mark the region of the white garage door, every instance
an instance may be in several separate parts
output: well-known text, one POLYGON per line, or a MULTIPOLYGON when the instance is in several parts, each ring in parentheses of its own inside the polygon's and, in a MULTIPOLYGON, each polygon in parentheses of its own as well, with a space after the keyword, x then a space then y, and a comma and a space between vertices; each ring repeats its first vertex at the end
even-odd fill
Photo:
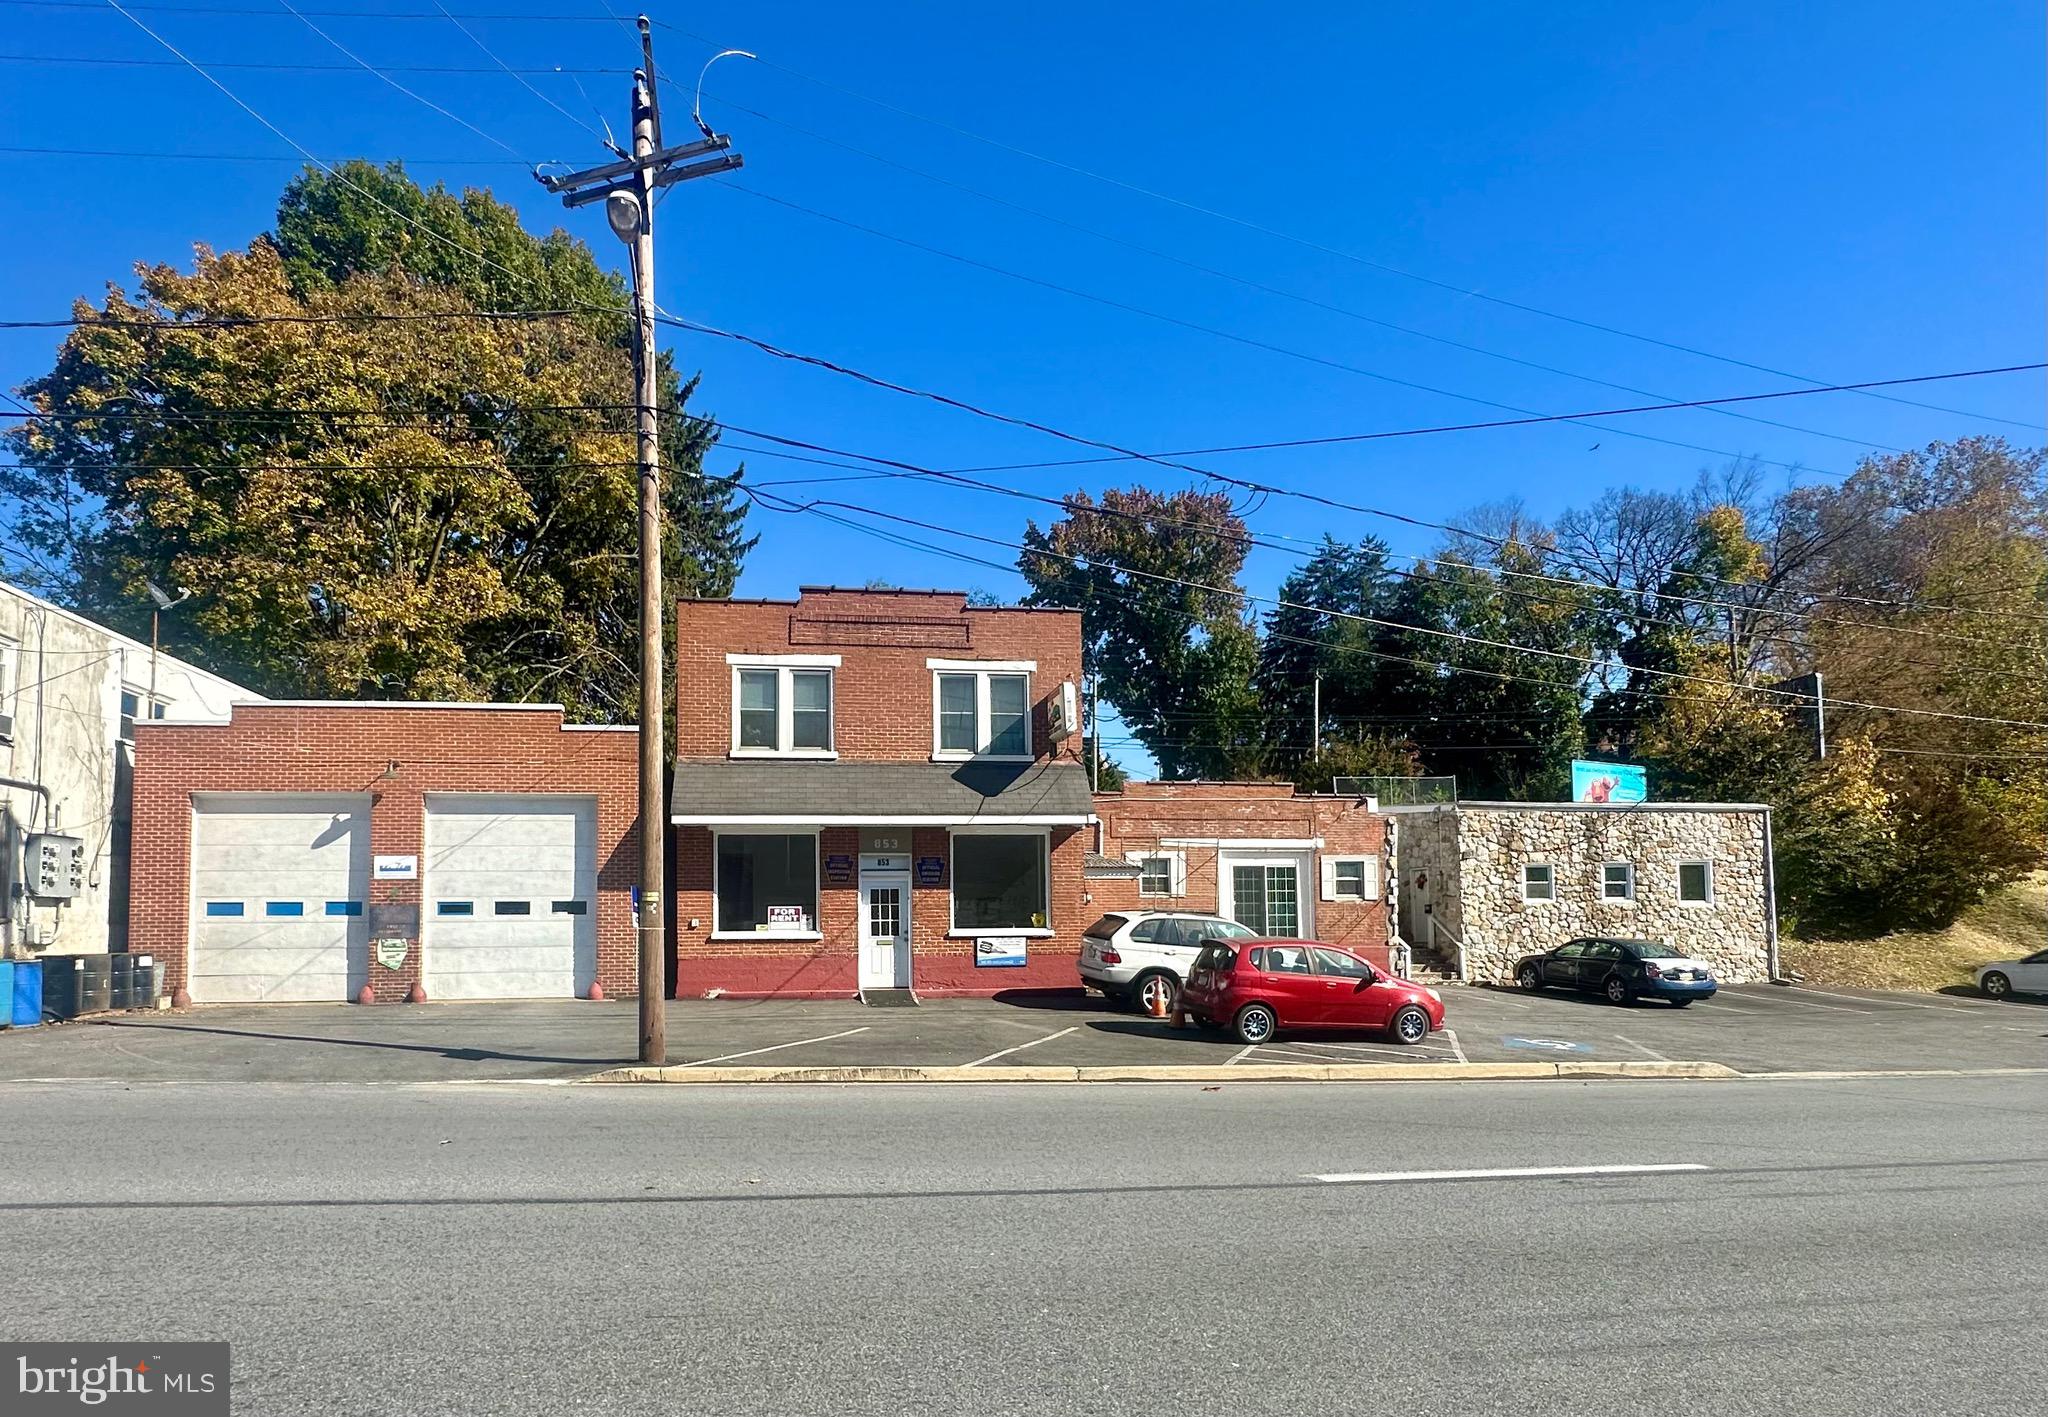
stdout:
POLYGON ((188 987, 195 1002, 348 1001, 367 981, 368 959, 365 907, 370 867, 369 798, 355 795, 206 795, 195 797, 193 826, 192 933, 188 987))
POLYGON ((596 886, 595 797, 574 795, 450 794, 427 797, 423 982, 428 996, 435 1000, 582 996, 596 977, 596 886))

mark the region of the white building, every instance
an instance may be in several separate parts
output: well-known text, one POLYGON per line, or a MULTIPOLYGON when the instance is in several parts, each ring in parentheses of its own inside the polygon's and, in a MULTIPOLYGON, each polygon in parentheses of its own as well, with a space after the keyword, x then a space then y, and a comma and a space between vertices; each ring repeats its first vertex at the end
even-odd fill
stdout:
POLYGON ((232 703, 261 698, 232 683, 14 587, 0 583, 0 957, 103 952, 127 947, 127 895, 133 725, 139 717, 225 721, 232 703), (30 834, 54 832, 83 841, 82 887, 68 899, 37 894, 23 852, 30 834))

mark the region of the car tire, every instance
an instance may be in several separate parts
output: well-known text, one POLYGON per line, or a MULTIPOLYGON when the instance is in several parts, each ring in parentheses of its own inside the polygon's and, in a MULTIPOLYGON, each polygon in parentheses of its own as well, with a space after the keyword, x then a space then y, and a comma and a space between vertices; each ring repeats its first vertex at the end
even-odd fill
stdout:
POLYGON ((1410 1004, 1399 1009, 1390 1021, 1387 1035, 1395 1042, 1404 1046, 1414 1046, 1425 1042, 1431 1029, 1429 1019, 1423 1008, 1410 1004))
POLYGON ((1180 995, 1180 983, 1170 972, 1154 971, 1141 976, 1135 982, 1129 998, 1139 1012, 1150 1016, 1152 1012, 1150 1005, 1156 997, 1163 1006, 1161 1012, 1169 1018, 1173 1014, 1180 995))
POLYGON ((1533 964, 1523 964, 1517 972, 1516 980, 1519 987, 1526 992, 1538 992, 1545 987, 1540 968, 1533 964))
POLYGON ((1234 1023, 1234 1030, 1239 1040, 1249 1045, 1257 1045, 1270 1042, 1277 1028, 1277 1017, 1271 1007, 1262 1003, 1254 1003, 1246 1006, 1237 1013, 1234 1023))
POLYGON ((1632 1003, 1635 997, 1626 980, 1619 975, 1612 975, 1605 981, 1603 992, 1610 1003, 1620 1006, 1625 1006, 1632 1003))
POLYGON ((2009 977, 2001 971, 1990 971, 1985 974, 1979 984, 1980 991, 1989 998, 2000 1001, 2008 1000, 2012 993, 2012 986, 2009 977))

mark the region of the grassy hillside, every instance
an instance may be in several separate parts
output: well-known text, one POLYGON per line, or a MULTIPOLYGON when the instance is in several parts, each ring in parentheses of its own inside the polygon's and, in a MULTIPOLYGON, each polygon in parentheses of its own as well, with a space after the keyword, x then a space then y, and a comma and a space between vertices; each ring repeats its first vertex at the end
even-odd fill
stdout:
POLYGON ((1808 982, 1867 988, 1928 990, 1971 985, 1973 968, 1987 961, 2015 958, 2048 946, 2048 872, 2039 872, 1984 901, 1946 930, 1900 932, 1866 939, 1782 939, 1782 966, 1803 975, 1808 982))

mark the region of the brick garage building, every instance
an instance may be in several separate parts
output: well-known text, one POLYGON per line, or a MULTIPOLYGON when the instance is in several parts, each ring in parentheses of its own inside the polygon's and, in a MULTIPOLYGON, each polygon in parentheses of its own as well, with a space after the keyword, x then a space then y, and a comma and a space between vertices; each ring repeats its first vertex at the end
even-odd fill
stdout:
POLYGON ((1388 820, 1369 799, 1298 793, 1290 784, 1262 782, 1129 782, 1121 792, 1095 794, 1101 836, 1086 881, 1092 909, 1192 910, 1219 914, 1268 935, 1311 937, 1349 950, 1388 968, 1393 905, 1383 884, 1390 879, 1388 820))
POLYGON ((965 593, 804 587, 796 600, 683 600, 676 611, 677 751, 670 812, 676 835, 673 919, 678 997, 849 997, 909 989, 920 995, 991 994, 1019 987, 1074 987, 1081 931, 1093 919, 1082 899, 1082 862, 1093 817, 1073 708, 1081 671, 1081 619, 1076 611, 968 605, 965 593))
POLYGON ((631 890, 636 872, 636 730, 567 726, 559 706, 302 702, 234 705, 227 723, 149 722, 136 726, 132 948, 159 959, 166 992, 187 991, 194 1002, 345 1000, 367 985, 377 1002, 397 1002, 419 988, 431 999, 586 996, 594 983, 616 997, 637 992, 631 890))

